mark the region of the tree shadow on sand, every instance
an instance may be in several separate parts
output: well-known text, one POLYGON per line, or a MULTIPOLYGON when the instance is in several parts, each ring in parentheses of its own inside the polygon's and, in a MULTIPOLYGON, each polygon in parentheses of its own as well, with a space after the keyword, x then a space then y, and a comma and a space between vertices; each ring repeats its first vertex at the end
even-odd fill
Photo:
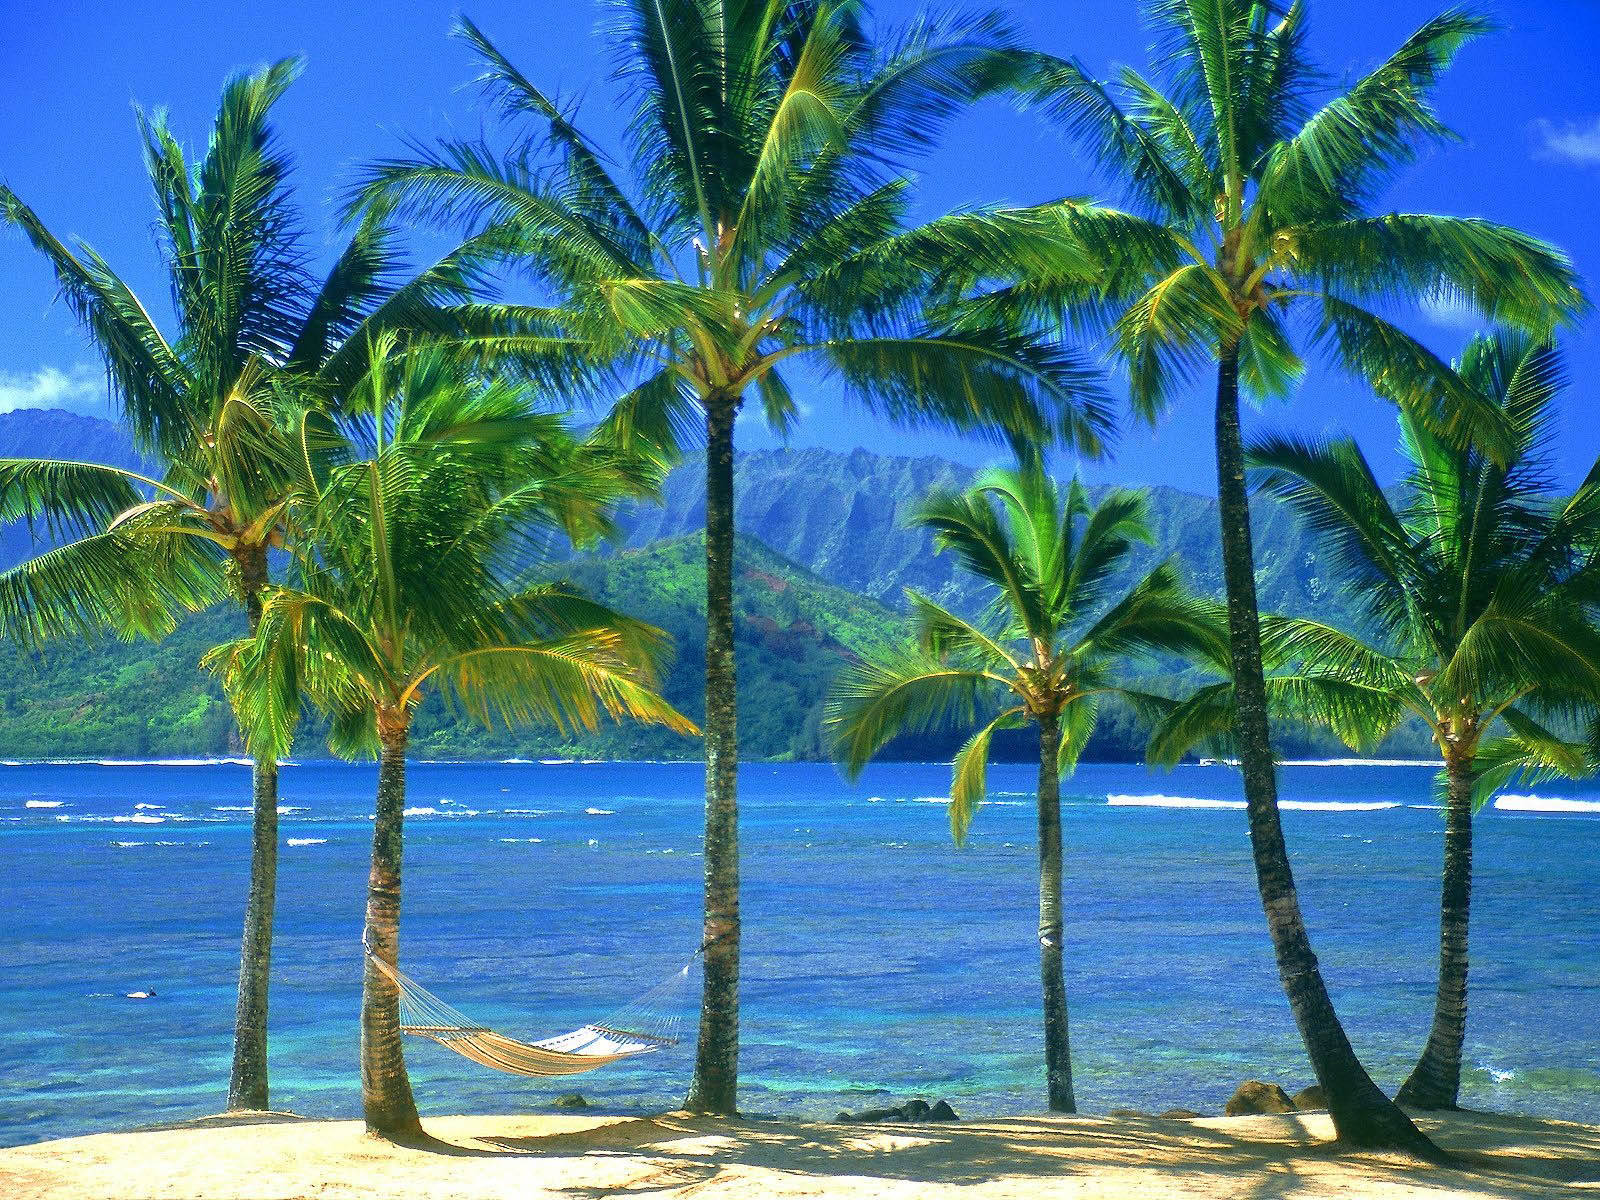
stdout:
POLYGON ((1348 1152, 1327 1140, 1319 1125, 1295 1116, 1255 1118, 1246 1124, 1142 1118, 1050 1117, 1001 1119, 952 1125, 892 1124, 866 1126, 716 1119, 681 1114, 616 1120, 540 1136, 431 1137, 407 1145, 424 1152, 454 1156, 523 1156, 542 1159, 612 1156, 639 1159, 640 1175, 619 1186, 568 1186, 567 1195, 586 1197, 663 1195, 719 1178, 764 1170, 823 1180, 859 1177, 960 1186, 1000 1179, 1089 1177, 1124 1172, 1177 1190, 1270 1200, 1309 1185, 1333 1183, 1341 1166, 1357 1167, 1377 1182, 1456 1189, 1487 1197, 1527 1196, 1584 1183, 1600 1184, 1600 1132, 1583 1127, 1477 1113, 1457 1113, 1443 1122, 1423 1115, 1422 1126, 1453 1158, 1441 1167, 1394 1155, 1348 1152))

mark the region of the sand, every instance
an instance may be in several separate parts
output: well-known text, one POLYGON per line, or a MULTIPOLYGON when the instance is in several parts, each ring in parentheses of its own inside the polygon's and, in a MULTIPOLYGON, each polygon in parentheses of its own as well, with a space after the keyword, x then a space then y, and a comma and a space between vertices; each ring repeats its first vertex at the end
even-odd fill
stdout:
POLYGON ((1332 1127, 1324 1115, 1169 1120, 1138 1117, 1006 1118, 947 1125, 850 1126, 781 1120, 727 1120, 671 1114, 646 1119, 573 1115, 444 1117, 426 1121, 431 1143, 400 1147, 364 1135, 360 1122, 315 1120, 276 1114, 219 1117, 143 1131, 78 1137, 0 1151, 0 1195, 9 1200, 108 1200, 122 1197, 224 1200, 384 1197, 394 1200, 527 1200, 549 1196, 604 1198, 834 1197, 849 1200, 1032 1200, 1037 1197, 1157 1198, 1176 1197, 1495 1197, 1600 1195, 1600 1127, 1465 1112, 1419 1121, 1440 1145, 1459 1156, 1456 1166, 1433 1167, 1390 1156, 1339 1152, 1328 1143, 1332 1127))

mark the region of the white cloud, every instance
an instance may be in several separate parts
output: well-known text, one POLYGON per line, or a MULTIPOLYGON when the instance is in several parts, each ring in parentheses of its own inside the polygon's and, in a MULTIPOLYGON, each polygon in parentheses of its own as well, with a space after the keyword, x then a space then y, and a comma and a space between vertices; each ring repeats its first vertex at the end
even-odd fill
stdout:
POLYGON ((54 366, 44 366, 30 373, 0 371, 0 413, 27 408, 60 408, 82 413, 101 415, 105 412, 107 403, 106 379, 103 371, 86 364, 77 364, 64 371, 54 366))
POLYGON ((1534 129, 1540 140, 1539 157, 1581 165, 1600 165, 1600 116, 1586 122, 1567 122, 1560 124, 1547 120, 1539 120, 1534 123, 1534 129))
POLYGON ((1487 319, 1463 300, 1452 296, 1440 296, 1423 300, 1421 307, 1422 314, 1430 323, 1443 328, 1461 330, 1474 330, 1487 324, 1487 319))

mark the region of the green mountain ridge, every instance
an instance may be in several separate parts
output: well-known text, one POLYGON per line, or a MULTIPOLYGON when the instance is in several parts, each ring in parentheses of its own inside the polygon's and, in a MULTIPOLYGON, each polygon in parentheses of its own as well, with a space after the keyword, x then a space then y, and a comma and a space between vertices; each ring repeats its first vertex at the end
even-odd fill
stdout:
MULTIPOLYGON (((983 596, 906 519, 929 489, 964 486, 976 472, 945 460, 803 449, 746 453, 738 458, 737 634, 741 752, 751 759, 820 758, 822 701, 839 662, 907 637, 903 590, 912 586, 969 613, 983 606, 983 596)), ((65 642, 36 653, 0 646, 0 757, 180 757, 239 753, 239 741, 217 685, 197 667, 204 650, 243 628, 239 614, 222 609, 189 618, 163 643, 65 642)), ((696 720, 703 714, 704 579, 701 461, 693 456, 667 478, 659 504, 634 503, 619 514, 616 544, 567 557, 549 568, 624 611, 659 625, 674 637, 674 653, 661 681, 666 698, 696 720)), ((419 713, 412 746, 421 757, 474 759, 499 757, 696 758, 700 742, 656 729, 613 726, 568 739, 547 729, 485 730, 435 704, 419 713)), ((1263 603, 1281 612, 1311 612, 1340 624, 1357 620, 1297 526, 1281 506, 1262 504, 1256 536, 1263 603)), ((1140 551, 1129 574, 1175 556, 1193 587, 1207 595, 1220 595, 1213 500, 1164 487, 1149 489, 1152 546, 1140 551)), ((136 465, 139 459, 113 424, 70 414, 21 410, 0 416, 0 455, 56 454, 136 465)), ((1110 708, 1089 757, 1127 760, 1139 757, 1144 733, 1128 712, 1110 708)), ((910 758, 948 758, 961 739, 942 734, 901 740, 890 752, 910 758)), ((24 528, 0 529, 0 568, 41 549, 24 528)), ((1285 730, 1285 755, 1333 753, 1334 743, 1285 730)), ((1173 664, 1144 666, 1140 682, 1159 688, 1180 688, 1173 664)), ((303 729, 297 752, 310 758, 325 752, 314 718, 303 729)), ((1001 757, 1028 753, 1026 734, 996 747, 1001 757)), ((1399 754, 1420 752, 1415 737, 1403 737, 1388 749, 1399 754)))

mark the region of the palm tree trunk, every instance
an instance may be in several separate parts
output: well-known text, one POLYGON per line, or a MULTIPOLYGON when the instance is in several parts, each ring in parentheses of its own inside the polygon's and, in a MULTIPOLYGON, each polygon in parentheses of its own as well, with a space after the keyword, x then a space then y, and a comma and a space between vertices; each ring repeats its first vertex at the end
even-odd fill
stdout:
POLYGON ((706 757, 706 800, 704 850, 703 994, 694 1072, 685 1105, 689 1110, 730 1115, 736 1111, 738 1059, 740 937, 736 698, 733 601, 734 506, 733 487, 733 435, 738 399, 719 392, 706 397, 706 586, 707 608, 705 753, 706 757))
POLYGON ((1438 1152, 1403 1112, 1380 1091, 1358 1059, 1334 1009, 1312 948, 1300 909, 1279 814, 1262 663, 1259 615, 1255 584, 1252 537, 1240 425, 1237 346, 1223 346, 1220 356, 1216 405, 1216 446, 1221 540, 1236 704, 1236 731, 1258 887, 1276 957, 1280 978, 1339 1138, 1352 1145, 1395 1148, 1436 1156, 1438 1152))
POLYGON ((1473 817, 1473 768, 1469 760, 1453 757, 1446 760, 1447 792, 1438 984, 1432 1028, 1422 1056, 1397 1095, 1397 1102, 1422 1109, 1453 1109, 1457 1107, 1467 1011, 1468 931, 1471 884, 1473 817))
MULTIPOLYGON (((231 1110, 266 1110, 269 1106, 267 1046, 268 1005, 275 902, 278 837, 278 763, 257 761, 252 766, 252 839, 249 888, 244 916, 236 1008, 233 1053, 227 1108, 231 1110)), ((251 635, 255 634, 262 615, 262 597, 267 581, 267 567, 264 549, 238 559, 251 635)))
POLYGON ((365 963, 361 1025, 361 1071, 364 1115, 368 1131, 392 1137, 421 1135, 421 1126, 403 1056, 398 990, 393 980, 373 963, 374 957, 392 968, 397 967, 406 777, 405 754, 409 730, 399 721, 385 729, 380 721, 382 739, 364 939, 369 957, 365 963))
POLYGON ((1076 1113, 1071 1064, 1067 1001, 1063 973, 1062 860, 1059 759, 1060 730, 1058 717, 1040 718, 1040 756, 1038 782, 1039 857, 1040 863, 1039 939, 1048 1099, 1051 1112, 1076 1113))

